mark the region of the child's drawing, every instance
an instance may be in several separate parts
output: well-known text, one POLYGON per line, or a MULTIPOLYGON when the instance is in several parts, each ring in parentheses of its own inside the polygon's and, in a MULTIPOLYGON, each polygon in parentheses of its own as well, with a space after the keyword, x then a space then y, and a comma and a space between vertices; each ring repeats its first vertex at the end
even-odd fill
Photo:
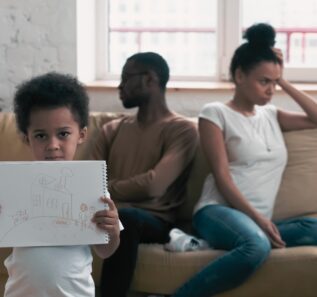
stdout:
POLYGON ((31 188, 31 211, 32 217, 44 216, 48 217, 52 216, 67 219, 72 219, 72 195, 67 188, 67 178, 71 178, 73 174, 71 170, 66 168, 62 168, 60 176, 58 180, 53 177, 43 174, 37 177, 34 181, 31 188))
POLYGON ((80 206, 79 220, 81 228, 81 230, 85 229, 87 225, 89 219, 88 214, 88 208, 87 204, 83 203, 80 206))
POLYGON ((29 218, 27 210, 21 210, 17 211, 14 215, 12 215, 13 224, 16 225, 24 222, 28 220, 29 218))
POLYGON ((10 173, 0 166, 0 175, 7 178, 5 182, 0 181, 1 186, 5 195, 0 196, 0 246, 25 246, 81 244, 87 243, 96 244, 105 242, 96 226, 91 220, 96 211, 103 207, 99 199, 103 192, 102 175, 102 162, 95 161, 79 162, 67 161, 54 164, 50 162, 50 166, 35 163, 21 162, 15 171, 10 173), (17 179, 17 171, 19 179, 24 178, 20 183, 21 189, 14 187, 12 181, 17 179))

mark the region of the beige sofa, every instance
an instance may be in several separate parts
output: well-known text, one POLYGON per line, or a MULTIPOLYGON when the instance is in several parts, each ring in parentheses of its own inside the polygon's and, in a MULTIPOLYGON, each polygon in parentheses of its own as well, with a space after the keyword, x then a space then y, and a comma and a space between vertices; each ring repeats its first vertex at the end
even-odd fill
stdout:
MULTIPOLYGON (((317 296, 317 247, 299 247, 273 250, 267 262, 244 284, 236 289, 218 296, 225 297, 285 297, 312 297, 317 296)), ((290 132, 284 134, 289 153, 288 163, 277 199, 274 218, 278 219, 301 215, 317 215, 317 129, 298 132, 290 132)), ((211 261, 224 252, 210 249, 206 251, 174 253, 165 251, 162 245, 155 244, 151 245, 140 245, 139 257, 131 290, 132 295, 142 295, 147 293, 170 294, 178 287, 210 261, 211 261)), ((17 160, 30 160, 30 153, 27 147, 20 141, 16 131, 14 119, 12 113, 0 113, 0 161, 17 160)), ((198 149, 190 180, 187 185, 187 199, 184 205, 179 209, 177 225, 189 229, 193 206, 198 199, 204 178, 208 171, 207 164, 198 149)), ((77 156, 78 159, 83 159, 89 151, 89 144, 102 124, 109 120, 120 116, 119 114, 103 113, 92 113, 90 117, 90 137, 86 144, 82 146, 77 156)), ((7 273, 2 261, 9 253, 11 249, 0 249, 0 295, 7 277, 7 273)), ((95 256, 93 273, 97 286, 99 281, 101 261, 95 256)))

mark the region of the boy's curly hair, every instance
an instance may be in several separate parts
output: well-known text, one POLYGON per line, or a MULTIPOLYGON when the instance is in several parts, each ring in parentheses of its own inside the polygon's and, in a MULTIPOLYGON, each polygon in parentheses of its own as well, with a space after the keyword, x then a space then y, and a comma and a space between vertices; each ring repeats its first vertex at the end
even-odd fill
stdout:
POLYGON ((30 123, 30 113, 35 109, 49 109, 63 107, 69 108, 81 129, 88 125, 89 111, 89 98, 83 85, 73 76, 54 72, 50 72, 43 75, 37 76, 19 85, 14 96, 14 112, 16 116, 17 127, 23 134, 27 134, 27 130, 30 123))

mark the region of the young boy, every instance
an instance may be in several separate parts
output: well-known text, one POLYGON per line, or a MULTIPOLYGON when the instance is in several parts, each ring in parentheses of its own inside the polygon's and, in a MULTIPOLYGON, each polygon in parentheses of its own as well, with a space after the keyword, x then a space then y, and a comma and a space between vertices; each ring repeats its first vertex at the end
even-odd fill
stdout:
MULTIPOLYGON (((87 136, 88 114, 88 106, 89 100, 83 86, 73 77, 56 73, 49 73, 34 78, 21 85, 16 92, 14 100, 14 109, 18 128, 22 134, 25 142, 30 146, 34 159, 40 161, 73 160, 78 145, 84 142, 87 136)), ((92 254, 89 246, 79 245, 78 246, 36 247, 13 248, 13 252, 5 261, 9 276, 5 289, 4 297, 74 297, 95 297, 94 283, 91 275, 92 265, 92 254)), ((109 209, 96 212, 92 220, 101 229, 109 234, 110 242, 106 245, 94 245, 94 250, 100 257, 105 258, 111 256, 118 247, 120 230, 117 210, 112 200, 101 196, 102 201, 108 204, 109 209)))

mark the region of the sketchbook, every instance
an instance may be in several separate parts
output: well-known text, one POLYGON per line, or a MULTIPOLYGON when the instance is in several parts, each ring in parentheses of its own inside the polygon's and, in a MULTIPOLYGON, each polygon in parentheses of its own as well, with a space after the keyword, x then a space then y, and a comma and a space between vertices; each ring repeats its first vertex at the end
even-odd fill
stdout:
POLYGON ((100 200, 101 195, 109 197, 107 190, 106 165, 105 161, 31 161, 29 162, 0 162, 0 247, 37 246, 76 245, 104 244, 108 242, 109 238, 104 232, 98 229, 91 219, 95 212, 106 207, 100 200))

